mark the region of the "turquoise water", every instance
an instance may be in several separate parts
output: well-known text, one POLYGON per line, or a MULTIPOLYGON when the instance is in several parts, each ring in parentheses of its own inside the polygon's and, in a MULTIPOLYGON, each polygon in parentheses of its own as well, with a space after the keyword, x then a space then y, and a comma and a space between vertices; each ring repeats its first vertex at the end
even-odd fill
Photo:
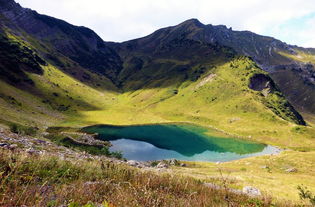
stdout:
POLYGON ((84 128, 83 131, 93 133, 98 133, 101 140, 111 141, 113 146, 109 149, 112 151, 120 151, 125 158, 133 160, 144 161, 168 159, 173 159, 192 161, 210 161, 214 162, 219 161, 223 162, 253 156, 276 153, 278 149, 274 147, 252 142, 231 138, 222 138, 206 134, 207 129, 200 127, 189 125, 162 124, 158 125, 146 125, 124 126, 120 126, 100 125, 84 128))

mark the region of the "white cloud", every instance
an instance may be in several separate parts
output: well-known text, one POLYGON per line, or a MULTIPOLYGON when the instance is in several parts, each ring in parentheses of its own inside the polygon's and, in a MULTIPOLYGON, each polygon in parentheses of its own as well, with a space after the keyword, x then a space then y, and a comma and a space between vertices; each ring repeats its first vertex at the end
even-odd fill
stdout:
POLYGON ((63 19, 77 25, 83 25, 89 27, 97 32, 104 40, 111 41, 123 41, 143 36, 148 34, 159 28, 177 24, 189 18, 197 18, 205 24, 224 24, 238 30, 249 30, 257 33, 274 36, 292 44, 301 44, 315 47, 314 33, 315 23, 309 24, 310 28, 304 28, 303 31, 298 31, 299 35, 293 35, 292 32, 282 26, 292 19, 296 19, 315 12, 315 7, 314 0, 279 0, 275 1, 267 0, 181 0, 111 0, 38 0, 17 0, 22 6, 29 7, 43 13, 59 18, 63 19))

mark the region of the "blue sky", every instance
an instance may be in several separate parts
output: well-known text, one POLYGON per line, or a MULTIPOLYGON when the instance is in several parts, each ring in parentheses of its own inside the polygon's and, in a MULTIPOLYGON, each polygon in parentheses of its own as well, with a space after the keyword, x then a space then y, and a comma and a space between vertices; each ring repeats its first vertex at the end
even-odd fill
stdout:
POLYGON ((301 45, 307 47, 315 47, 315 12, 313 12, 306 15, 299 17, 290 19, 284 22, 277 27, 271 27, 269 31, 265 29, 264 33, 268 35, 272 35, 284 41, 294 44, 301 45))
POLYGON ((75 25, 86 26, 94 30, 106 41, 123 41, 148 35, 159 28, 177 24, 191 18, 198 18, 203 24, 223 24, 236 30, 249 30, 264 35, 272 36, 288 43, 306 47, 315 47, 315 0, 216 0, 113 0, 39 0, 15 0, 23 6, 34 9, 41 13, 63 19, 75 25))

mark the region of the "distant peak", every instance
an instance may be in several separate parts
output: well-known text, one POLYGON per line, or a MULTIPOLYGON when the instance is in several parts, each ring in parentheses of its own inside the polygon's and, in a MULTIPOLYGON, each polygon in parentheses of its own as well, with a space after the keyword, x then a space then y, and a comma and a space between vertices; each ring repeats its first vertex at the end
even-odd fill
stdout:
POLYGON ((181 25, 192 25, 199 26, 203 26, 205 25, 201 23, 198 19, 194 18, 190 19, 189 19, 181 23, 181 25))

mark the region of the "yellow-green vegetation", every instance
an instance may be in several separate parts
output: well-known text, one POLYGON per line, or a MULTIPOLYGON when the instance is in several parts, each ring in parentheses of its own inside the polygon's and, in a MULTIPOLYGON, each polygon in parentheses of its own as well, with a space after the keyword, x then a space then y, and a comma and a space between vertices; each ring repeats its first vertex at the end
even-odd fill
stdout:
POLYGON ((315 63, 315 54, 296 49, 295 52, 298 54, 290 54, 283 52, 279 51, 278 53, 281 55, 297 61, 302 62, 315 63))
MULTIPOLYGON (((100 108, 101 110, 78 111, 78 115, 74 116, 70 116, 68 120, 62 123, 63 126, 84 126, 94 124, 112 124, 120 125, 154 123, 181 122, 193 123, 207 127, 213 127, 224 131, 235 136, 247 138, 261 142, 285 147, 300 148, 306 150, 314 149, 313 141, 315 134, 313 128, 308 126, 300 126, 284 120, 273 112, 263 101, 269 99, 275 95, 270 94, 265 97, 261 92, 252 90, 248 88, 248 81, 252 74, 262 73, 249 59, 241 58, 220 66, 213 68, 206 74, 197 81, 187 81, 178 86, 172 86, 165 88, 140 89, 136 91, 132 91, 118 94, 110 99, 108 104, 105 109, 100 108), (213 78, 209 79, 205 83, 204 79, 212 75, 213 78), (295 130, 298 128, 303 130, 295 130)), ((102 102, 105 98, 97 100, 102 102)), ((273 106, 278 107, 275 103, 273 106)))
MULTIPOLYGON (((314 178, 315 174, 315 155, 314 151, 310 152, 298 152, 289 150, 280 153, 279 155, 270 155, 255 157, 229 162, 217 164, 213 163, 198 162, 192 163, 187 163, 188 168, 179 168, 173 169, 178 173, 194 177, 199 179, 203 179, 222 185, 221 172, 223 177, 231 180, 230 187, 242 189, 245 186, 254 186, 260 189, 265 193, 272 196, 279 201, 288 199, 292 200, 296 203, 301 203, 297 186, 302 185, 307 186, 311 192, 315 192, 315 182, 314 178)), ((304 204, 309 204, 308 201, 304 204)))
POLYGON ((62 160, 58 157, 49 156, 45 155, 41 156, 33 156, 26 154, 0 150, 0 205, 9 206, 58 206, 62 205, 73 206, 95 206, 101 204, 105 206, 232 206, 268 206, 273 205, 280 206, 290 206, 290 202, 278 202, 272 203, 271 199, 267 197, 257 198, 250 198, 244 195, 236 194, 230 192, 223 189, 214 189, 204 186, 200 180, 165 173, 157 175, 155 172, 146 172, 135 169, 123 164, 117 164, 102 159, 88 160, 62 160))

